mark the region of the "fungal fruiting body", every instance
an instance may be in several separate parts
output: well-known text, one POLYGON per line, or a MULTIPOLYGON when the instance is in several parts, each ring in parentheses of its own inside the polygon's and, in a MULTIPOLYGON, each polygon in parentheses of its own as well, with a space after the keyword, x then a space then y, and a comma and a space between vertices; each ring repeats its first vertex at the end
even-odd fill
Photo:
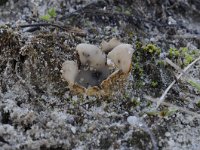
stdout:
MULTIPOLYGON (((77 94, 82 94, 86 93, 86 95, 108 95, 112 92, 112 88, 118 81, 126 79, 130 71, 131 65, 131 60, 133 52, 133 48, 130 44, 126 44, 120 43, 116 39, 112 39, 107 43, 107 50, 111 49, 107 55, 107 59, 103 50, 99 49, 97 46, 89 44, 82 43, 77 45, 76 50, 78 54, 79 58, 78 58, 81 64, 79 67, 75 61, 65 61, 62 66, 62 78, 68 82, 71 91, 75 92, 77 94), (112 71, 115 66, 115 72, 112 71), (110 69, 111 63, 112 65, 112 69, 110 69)), ((104 45, 104 50, 106 49, 106 45, 104 45)))
POLYGON ((82 65, 89 66, 91 70, 98 70, 104 67, 105 67, 106 63, 106 56, 98 47, 94 45, 88 44, 82 43, 84 44, 81 44, 77 45, 76 49, 78 53, 80 61, 82 65))
POLYGON ((62 78, 68 82, 70 84, 68 85, 73 85, 75 83, 76 75, 77 77, 79 70, 78 72, 78 67, 76 62, 72 61, 65 61, 62 65, 62 71, 61 69, 62 77, 62 78))
POLYGON ((102 51, 106 53, 109 52, 115 47, 121 44, 121 42, 115 38, 113 38, 108 42, 107 42, 103 40, 101 44, 102 51))
POLYGON ((109 52, 107 56, 109 60, 111 60, 115 64, 117 68, 121 70, 125 73, 129 72, 131 64, 131 60, 133 52, 134 51, 131 45, 129 44, 121 44, 117 46, 110 52, 109 52))

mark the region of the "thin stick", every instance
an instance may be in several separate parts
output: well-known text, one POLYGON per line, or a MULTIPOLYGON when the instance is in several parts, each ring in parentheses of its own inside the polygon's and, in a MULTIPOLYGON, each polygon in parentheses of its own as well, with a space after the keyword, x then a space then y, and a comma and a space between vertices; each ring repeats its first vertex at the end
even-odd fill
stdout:
MULTIPOLYGON (((163 104, 164 99, 166 96, 168 92, 176 82, 176 80, 174 80, 167 88, 157 102, 157 104, 156 108, 158 108, 159 107, 162 102, 163 104)), ((200 60, 200 57, 199 57, 196 59, 185 68, 184 69, 178 76, 177 79, 178 81, 184 73, 183 72, 187 72, 186 71, 198 61, 200 60)))
POLYGON ((23 28, 30 27, 34 27, 47 26, 51 26, 56 27, 63 30, 67 30, 65 28, 60 26, 56 24, 48 23, 37 23, 35 24, 31 24, 23 25, 19 25, 19 27, 23 28))
POLYGON ((185 72, 177 65, 170 60, 171 59, 166 58, 165 61, 166 62, 170 65, 180 73, 183 73, 183 75, 190 79, 192 79, 189 75, 189 74, 185 72))
POLYGON ((169 64, 177 70, 182 73, 183 73, 184 76, 186 76, 186 80, 189 84, 194 83, 193 85, 194 88, 195 87, 200 91, 200 87, 198 85, 199 85, 200 85, 200 83, 197 82, 199 81, 197 81, 193 78, 187 73, 185 72, 178 66, 169 59, 167 58, 165 59, 168 64, 169 64), (195 85, 197 85, 197 86, 194 86, 195 85))
POLYGON ((37 23, 33 24, 19 25, 18 27, 22 28, 31 27, 37 27, 52 26, 68 32, 73 33, 74 33, 79 36, 86 36, 86 33, 82 30, 78 28, 67 26, 61 26, 57 24, 47 23, 37 23))

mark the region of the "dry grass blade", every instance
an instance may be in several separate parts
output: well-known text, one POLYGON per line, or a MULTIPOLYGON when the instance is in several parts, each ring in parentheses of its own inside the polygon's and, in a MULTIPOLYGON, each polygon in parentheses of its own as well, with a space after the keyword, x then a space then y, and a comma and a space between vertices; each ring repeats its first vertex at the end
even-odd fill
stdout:
POLYGON ((170 59, 166 58, 165 61, 177 70, 182 73, 183 73, 183 75, 187 77, 187 80, 186 81, 195 88, 200 91, 200 84, 197 82, 199 81, 197 81, 191 77, 190 77, 188 73, 184 72, 180 67, 173 63, 170 59))
MULTIPOLYGON (((163 105, 174 108, 181 111, 191 115, 195 118, 200 118, 200 114, 196 113, 185 108, 174 105, 170 103, 164 102, 162 102, 162 106, 163 105)), ((149 96, 145 95, 144 94, 144 98, 151 101, 155 103, 158 102, 156 101, 160 99, 156 98, 153 98, 149 96)))
POLYGON ((198 90, 199 92, 200 90, 200 85, 197 81, 189 79, 187 82, 192 86, 198 90))
MULTIPOLYGON (((157 102, 157 107, 155 108, 158 108, 159 107, 161 103, 163 103, 164 100, 168 92, 176 82, 176 80, 174 80, 167 88, 157 102)), ((177 80, 179 80, 184 73, 198 61, 200 60, 200 57, 199 57, 196 59, 185 68, 184 69, 177 77, 177 80)))
POLYGON ((182 74, 186 75, 186 72, 185 72, 177 65, 170 60, 171 59, 165 58, 165 62, 166 62, 174 68, 181 73, 184 73, 182 74))

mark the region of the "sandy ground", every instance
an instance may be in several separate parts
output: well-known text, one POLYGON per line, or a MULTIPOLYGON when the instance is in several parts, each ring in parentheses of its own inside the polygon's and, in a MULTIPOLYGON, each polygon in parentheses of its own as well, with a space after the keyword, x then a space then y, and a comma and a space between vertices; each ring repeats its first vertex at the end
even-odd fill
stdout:
MULTIPOLYGON (((156 104, 146 99, 145 95, 153 97, 160 97, 164 91, 175 78, 177 71, 170 66, 161 63, 169 54, 169 48, 185 47, 194 59, 199 57, 200 39, 200 2, 196 0, 180 0, 176 2, 168 0, 147 0, 143 1, 137 0, 133 2, 129 0, 101 0, 84 1, 78 0, 59 0, 55 1, 51 0, 44 1, 40 0, 9 0, 5 3, 0 5, 0 127, 0 149, 52 149, 72 149, 76 150, 89 149, 119 149, 126 150, 133 149, 140 150, 144 149, 183 150, 198 150, 200 146, 200 119, 199 115, 200 93, 198 89, 188 84, 186 76, 177 81, 169 91, 164 102, 173 105, 173 107, 162 104, 156 110, 156 104), (102 40, 108 40, 115 36, 122 42, 132 44, 135 50, 133 57, 133 66, 123 88, 113 88, 113 94, 107 97, 82 96, 71 94, 66 82, 62 81, 60 72, 62 63, 66 60, 75 60, 74 54, 76 45, 80 43, 90 43, 99 46, 102 40), (54 8, 57 16, 48 22, 65 28, 60 28, 47 24, 40 25, 47 22, 41 20, 41 16, 45 15, 50 8, 54 8), (152 43, 161 49, 161 53, 143 53, 144 48, 147 43, 152 43), (41 24, 36 26, 21 27, 28 24, 41 24), (138 48, 138 40, 143 45, 138 48)), ((187 72, 198 84, 200 80, 200 63, 198 60, 187 72)), ((171 60, 182 68, 188 65, 183 63, 186 59, 184 55, 171 60)))

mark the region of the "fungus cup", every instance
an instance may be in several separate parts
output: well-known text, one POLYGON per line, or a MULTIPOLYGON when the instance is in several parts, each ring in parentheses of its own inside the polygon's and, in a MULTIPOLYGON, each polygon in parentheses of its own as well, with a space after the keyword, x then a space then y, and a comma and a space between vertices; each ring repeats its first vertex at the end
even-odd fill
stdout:
POLYGON ((101 44, 102 51, 106 53, 109 52, 115 47, 121 44, 121 42, 115 38, 113 38, 108 42, 107 42, 103 40, 101 44))
POLYGON ((70 61, 68 60, 63 63, 61 72, 62 74, 62 78, 67 81, 70 89, 74 94, 85 94, 89 96, 106 96, 110 95, 117 85, 117 89, 124 86, 123 84, 130 72, 131 68, 131 61, 132 55, 134 51, 130 44, 126 44, 120 43, 117 39, 113 38, 109 42, 103 41, 101 44, 101 49, 94 45, 82 43, 77 45, 76 50, 78 56, 78 60, 74 61, 70 61), (78 62, 81 64, 78 66, 78 62))

